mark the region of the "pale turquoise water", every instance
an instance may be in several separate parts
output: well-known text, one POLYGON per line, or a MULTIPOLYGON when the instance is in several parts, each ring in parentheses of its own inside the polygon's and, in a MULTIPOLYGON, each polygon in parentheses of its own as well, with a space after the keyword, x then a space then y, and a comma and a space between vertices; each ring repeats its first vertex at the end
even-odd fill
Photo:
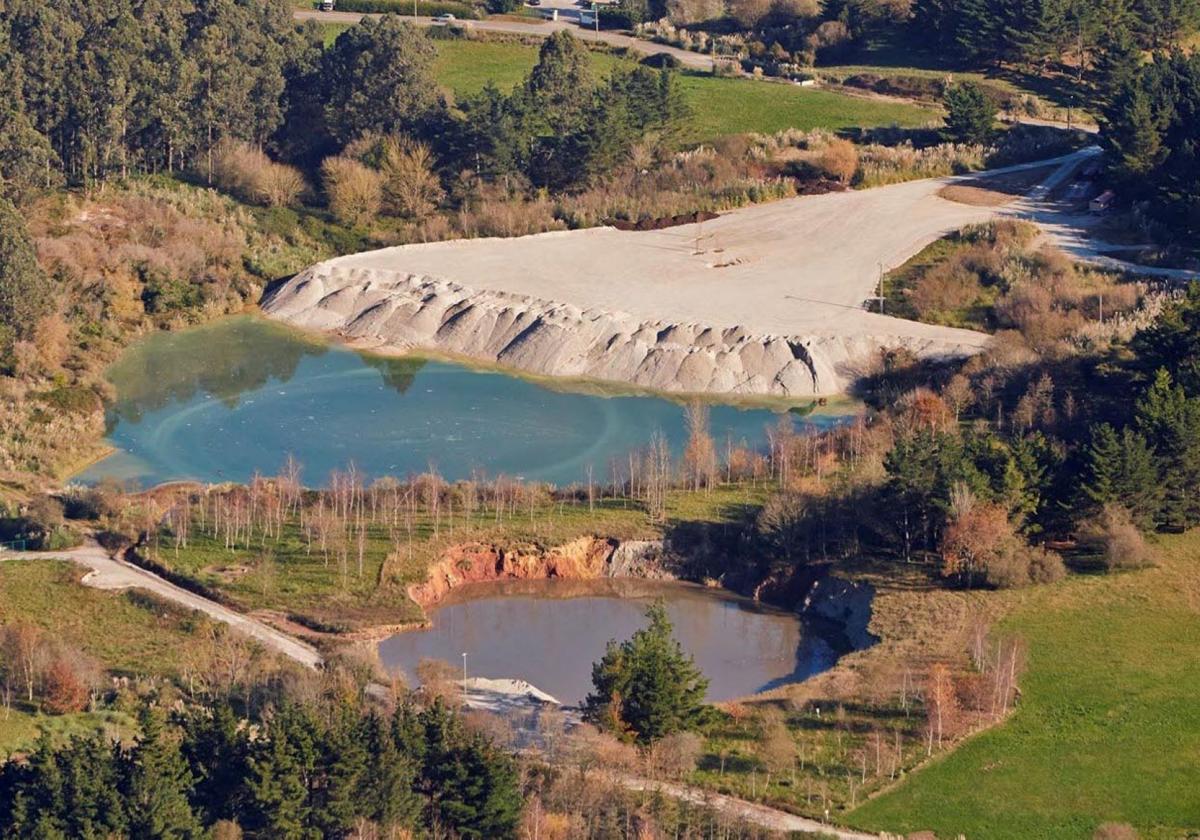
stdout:
MULTIPOLYGON (((109 477, 150 485, 167 480, 246 481, 256 473, 276 474, 290 453, 302 463, 304 483, 323 486, 330 472, 353 464, 370 476, 415 474, 433 467, 451 481, 485 473, 567 484, 585 480, 589 464, 597 482, 610 476, 611 465, 661 432, 677 451, 686 437, 682 404, 655 396, 610 396, 553 389, 519 377, 435 361, 375 358, 321 343, 259 318, 235 317, 199 329, 154 335, 128 350, 108 373, 118 396, 108 415, 108 440, 119 451, 80 474, 81 481, 93 482, 109 477)), ((711 428, 720 447, 727 440, 762 446, 766 428, 779 422, 777 410, 716 405, 711 410, 711 428)), ((796 425, 829 425, 839 418, 792 409, 796 425)))

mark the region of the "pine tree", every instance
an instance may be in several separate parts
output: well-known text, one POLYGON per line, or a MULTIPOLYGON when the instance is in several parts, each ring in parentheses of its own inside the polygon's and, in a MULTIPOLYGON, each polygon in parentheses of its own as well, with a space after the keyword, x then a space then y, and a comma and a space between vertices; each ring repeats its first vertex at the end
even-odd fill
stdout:
POLYGON ((703 699, 709 683, 673 636, 673 628, 662 602, 651 605, 646 614, 649 626, 634 633, 632 637, 619 645, 611 642, 604 657, 593 666, 593 690, 585 703, 585 716, 598 725, 629 730, 639 741, 650 742, 670 734, 695 727, 703 714, 703 699))
POLYGON ((1154 382, 1137 405, 1136 414, 1138 429, 1153 448, 1163 493, 1162 522, 1170 528, 1183 529, 1200 523, 1200 398, 1189 398, 1183 388, 1174 384, 1171 376, 1166 369, 1159 371, 1154 382))
POLYGON ((401 753, 391 730, 378 715, 371 713, 361 720, 359 738, 366 752, 366 764, 362 784, 365 814, 385 829, 410 829, 416 826, 420 813, 420 802, 413 789, 416 782, 416 766, 413 760, 401 753))
POLYGON ((145 706, 139 714, 140 737, 123 761, 121 787, 128 808, 130 834, 140 838, 174 840, 204 837, 200 822, 192 810, 188 799, 193 780, 177 744, 168 735, 157 713, 145 706))
POLYGON ((1099 42, 1093 76, 1098 99, 1102 108, 1106 108, 1115 103, 1121 91, 1136 81, 1141 63, 1141 52, 1128 28, 1120 23, 1104 28, 1099 42))
POLYGON ((1136 83, 1126 83, 1116 96, 1115 101, 1106 114, 1106 130, 1104 139, 1112 154, 1119 174, 1128 182, 1135 182, 1153 172, 1165 158, 1168 152, 1163 143, 1161 118, 1155 113, 1149 95, 1141 85, 1136 83))
POLYGON ((197 710, 186 719, 182 751, 195 781, 192 798, 193 803, 207 825, 222 819, 237 820, 244 806, 243 797, 248 772, 249 742, 229 704, 225 702, 217 702, 210 710, 197 710))
POLYGON ((350 712, 343 711, 326 729, 320 738, 318 764, 316 771, 319 780, 314 786, 312 801, 312 824, 321 837, 341 837, 347 834, 358 816, 365 815, 368 810, 363 800, 364 777, 366 773, 366 753, 360 740, 350 712))
POLYGON ((1135 522, 1143 529, 1151 529, 1160 510, 1162 495, 1154 456, 1144 437, 1132 429, 1126 428, 1119 433, 1109 424, 1102 424, 1092 429, 1090 444, 1085 452, 1086 466, 1081 489, 1089 506, 1094 510, 1108 504, 1119 504, 1128 509, 1135 522))
POLYGON ((309 836, 308 828, 311 817, 308 785, 315 767, 315 751, 311 728, 298 710, 288 706, 280 710, 272 721, 266 738, 258 741, 251 759, 245 821, 246 828, 280 840, 300 840, 309 836))
POLYGON ((952 86, 945 92, 944 103, 947 111, 943 133, 948 140, 960 143, 985 143, 990 140, 994 132, 996 109, 978 84, 971 82, 964 82, 952 86))
POLYGON ((84 737, 75 737, 58 755, 63 781, 63 816, 66 833, 69 837, 102 838, 125 834, 128 829, 125 804, 121 798, 116 747, 107 743, 105 737, 98 733, 84 737))
POLYGON ((7 366, 14 341, 31 339, 39 320, 50 311, 52 286, 50 280, 38 265, 33 244, 28 234, 23 217, 8 201, 0 198, 0 370, 7 366))

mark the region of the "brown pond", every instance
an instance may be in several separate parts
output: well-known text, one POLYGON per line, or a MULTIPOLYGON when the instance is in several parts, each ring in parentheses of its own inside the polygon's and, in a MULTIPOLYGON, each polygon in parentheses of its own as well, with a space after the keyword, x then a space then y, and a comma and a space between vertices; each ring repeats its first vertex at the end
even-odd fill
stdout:
POLYGON ((602 656, 609 639, 624 639, 646 624, 644 612, 657 597, 663 599, 681 644, 710 680, 708 699, 716 701, 736 698, 815 674, 832 666, 842 649, 837 641, 807 627, 793 613, 767 608, 728 592, 687 583, 628 580, 572 581, 542 580, 475 584, 457 589, 450 601, 431 611, 431 628, 399 633, 379 643, 379 654, 385 666, 400 669, 412 681, 418 664, 423 659, 443 660, 460 669, 465 651, 469 677, 524 679, 568 705, 582 702, 590 687, 591 665, 602 656))

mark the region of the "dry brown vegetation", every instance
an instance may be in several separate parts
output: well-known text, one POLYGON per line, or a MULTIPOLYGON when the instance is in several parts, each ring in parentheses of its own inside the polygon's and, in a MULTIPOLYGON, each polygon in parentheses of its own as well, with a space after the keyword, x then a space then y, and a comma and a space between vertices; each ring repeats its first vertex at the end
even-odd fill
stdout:
POLYGON ((221 189, 249 203, 278 207, 295 205, 307 191, 307 185, 303 176, 297 168, 272 161, 260 148, 245 142, 227 138, 219 143, 213 153, 213 183, 221 189))

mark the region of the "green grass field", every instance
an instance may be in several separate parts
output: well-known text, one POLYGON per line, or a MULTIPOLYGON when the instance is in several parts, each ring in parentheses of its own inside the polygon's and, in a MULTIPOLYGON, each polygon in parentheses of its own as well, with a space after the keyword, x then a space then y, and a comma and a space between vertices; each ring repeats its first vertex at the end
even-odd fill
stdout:
POLYGON ((856 809, 849 822, 864 828, 904 833, 929 828, 946 838, 962 833, 974 840, 1036 838, 1088 838, 1101 821, 1131 822, 1147 840, 1192 837, 1200 830, 1200 706, 1195 692, 1200 684, 1200 532, 1162 538, 1160 565, 1150 570, 1107 576, 1073 576, 1061 584, 1011 594, 1018 602, 1004 624, 1029 642, 1029 667, 1019 708, 1008 722, 973 739, 913 775, 893 791, 856 809))
POLYGON ((32 622, 57 638, 87 653, 113 673, 130 675, 172 673, 178 665, 183 648, 203 622, 203 618, 136 592, 107 592, 89 588, 79 582, 82 572, 77 566, 64 561, 8 560, 0 564, 0 623, 21 620, 32 622))
MULTIPOLYGON (((681 73, 679 83, 692 113, 683 137, 690 142, 708 141, 725 135, 749 132, 769 133, 789 128, 810 129, 819 128, 838 129, 887 125, 920 126, 937 119, 934 110, 905 104, 861 98, 786 84, 681 73)), ((459 97, 477 93, 490 81, 505 91, 520 83, 537 60, 537 47, 513 42, 459 40, 437 42, 438 56, 434 69, 438 79, 459 97)), ((602 76, 621 66, 633 66, 632 62, 612 54, 594 51, 590 53, 596 72, 602 76)))

